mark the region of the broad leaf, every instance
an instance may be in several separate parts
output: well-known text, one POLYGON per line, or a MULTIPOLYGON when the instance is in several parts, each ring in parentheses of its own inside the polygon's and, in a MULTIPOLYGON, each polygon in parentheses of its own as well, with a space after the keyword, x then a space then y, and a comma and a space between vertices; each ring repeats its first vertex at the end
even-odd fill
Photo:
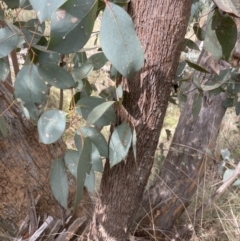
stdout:
POLYGON ((108 2, 105 8, 102 19, 100 31, 100 40, 102 48, 104 53, 108 59, 116 68, 122 75, 130 79, 136 72, 140 70, 143 65, 144 61, 144 57, 142 48, 139 40, 136 34, 133 23, 130 17, 124 9, 112 3, 108 2))
POLYGON ((14 93, 15 97, 21 99, 24 105, 27 109, 31 118, 36 122, 43 108, 46 103, 48 96, 48 88, 45 83, 41 78, 38 73, 37 67, 34 65, 27 65, 29 66, 24 66, 19 72, 17 75, 15 83, 14 82, 15 91, 14 93))
MULTIPOLYGON (((225 182, 232 176, 235 171, 234 169, 227 169, 224 173, 223 178, 223 182, 225 182)), ((238 179, 231 185, 235 186, 239 186, 240 184, 240 180, 238 179)))
POLYGON ((102 173, 103 171, 103 165, 102 160, 100 156, 100 154, 98 150, 94 144, 92 144, 92 156, 91 154, 92 160, 92 170, 94 170, 94 171, 102 173))
POLYGON ((75 211, 80 202, 83 194, 83 190, 86 177, 86 175, 90 173, 91 169, 91 160, 92 144, 90 139, 89 138, 85 138, 83 144, 82 150, 81 151, 79 160, 77 168, 77 189, 75 202, 74 207, 74 209, 75 211))
POLYGON ((92 63, 86 63, 84 64, 79 67, 73 69, 72 74, 73 77, 75 81, 80 81, 85 78, 92 72, 94 67, 92 63))
POLYGON ((42 22, 50 18, 55 11, 56 10, 67 0, 50 0, 52 1, 46 0, 40 0, 42 1, 36 0, 29 0, 40 21, 41 22, 42 22))
POLYGON ((127 156, 131 143, 132 138, 132 134, 131 129, 128 123, 123 123, 115 128, 112 134, 110 139, 109 150, 109 156, 110 166, 111 168, 115 165, 122 161, 127 156))
POLYGON ((185 60, 185 61, 188 65, 190 67, 198 71, 205 73, 209 73, 207 70, 200 66, 195 63, 192 62, 188 60, 185 60))
MULTIPOLYGON (((116 101, 107 101, 109 102, 105 102, 97 106, 93 109, 92 110, 89 114, 87 119, 87 123, 90 125, 95 125, 95 124, 104 114, 115 102, 116 101)), ((115 116, 115 113, 114 114, 115 116)))
POLYGON ((95 71, 100 69, 105 65, 108 60, 104 54, 103 52, 99 52, 101 53, 97 53, 91 56, 87 61, 87 63, 91 63, 93 66, 93 70, 95 71))
POLYGON ((87 187, 88 191, 92 193, 94 193, 95 189, 95 174, 93 170, 91 170, 89 175, 88 173, 87 176, 85 180, 85 184, 84 182, 85 187, 87 187))
POLYGON ((65 164, 72 175, 77 179, 77 168, 78 162, 80 158, 80 153, 77 151, 73 150, 69 150, 65 153, 64 162, 65 160, 65 164))
POLYGON ((64 162, 62 159, 58 159, 58 158, 54 160, 51 166, 50 186, 51 186, 52 191, 55 198, 61 205, 63 207, 66 209, 68 208, 67 200, 68 198, 68 181, 66 172, 64 162))
POLYGON ((227 0, 214 0, 214 1, 219 8, 225 12, 234 14, 235 15, 238 17, 240 17, 240 5, 239 0, 231 0, 225 1, 227 0))
POLYGON ((4 60, 5 59, 0 59, 0 81, 3 80, 1 81, 5 81, 8 76, 10 71, 10 67, 9 66, 4 60))
POLYGON ((48 64, 46 65, 40 65, 38 68, 39 75, 43 78, 43 80, 47 82, 51 85, 61 89, 68 89, 73 87, 76 86, 76 83, 71 75, 63 68, 57 65, 53 64, 48 64))
POLYGON ((122 76, 113 65, 111 65, 110 70, 110 78, 112 78, 114 80, 122 76))
POLYGON ((11 30, 6 27, 0 29, 0 58, 2 58, 6 56, 12 52, 12 50, 24 43, 24 39, 23 38, 19 33, 11 31, 11 30))
MULTIPOLYGON (((86 120, 88 120, 88 116, 93 109, 101 104, 106 103, 104 99, 98 97, 92 96, 88 97, 85 97, 81 99, 77 102, 76 111, 86 120)), ((110 106, 101 117, 101 118, 96 121, 95 124, 97 126, 104 126, 109 125, 113 123, 115 123, 116 119, 115 112, 112 106, 110 106)))
POLYGON ((195 42, 190 39, 185 38, 184 41, 183 49, 185 49, 185 47, 189 47, 187 48, 195 50, 200 51, 199 47, 198 46, 195 42))
POLYGON ((46 144, 50 144, 58 140, 62 135, 65 129, 66 123, 66 113, 62 111, 58 110, 49 110, 42 114, 38 121, 38 125, 39 141, 42 143, 46 144))
POLYGON ((98 0, 69 0, 64 4, 53 14, 51 20, 51 28, 50 39, 48 49, 62 53, 71 53, 76 52, 80 49, 84 47, 88 40, 92 32, 95 20, 97 10, 98 0))
POLYGON ((97 128, 91 127, 82 127, 77 131, 84 137, 89 137, 93 144, 95 145, 99 152, 101 156, 107 157, 108 155, 108 146, 106 141, 104 137, 101 132, 96 129, 97 128))
POLYGON ((198 23, 196 23, 193 25, 193 29, 195 34, 200 41, 203 41, 205 38, 205 31, 201 28, 200 27, 198 23))
POLYGON ((217 10, 214 11, 214 12, 210 14, 208 18, 207 25, 206 34, 204 42, 204 49, 209 52, 212 53, 212 57, 217 60, 222 59, 228 61, 231 55, 231 53, 235 45, 237 38, 237 27, 235 23, 231 17, 229 16, 224 16, 217 10))

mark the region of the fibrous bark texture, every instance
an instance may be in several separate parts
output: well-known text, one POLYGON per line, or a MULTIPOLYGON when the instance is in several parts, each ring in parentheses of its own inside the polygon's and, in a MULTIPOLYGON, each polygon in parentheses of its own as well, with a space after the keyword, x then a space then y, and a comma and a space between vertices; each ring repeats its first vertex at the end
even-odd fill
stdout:
MULTIPOLYGON (((165 239, 169 235, 176 219, 179 217, 189 204, 193 195, 202 179, 205 172, 205 165, 212 161, 209 154, 210 152, 214 153, 217 138, 220 126, 226 110, 222 105, 222 101, 226 98, 226 92, 216 95, 206 92, 202 94, 197 89, 195 85, 191 84, 188 91, 188 98, 180 117, 168 154, 157 179, 145 194, 142 204, 142 208, 138 214, 137 221, 142 228, 155 227, 155 235, 159 232, 159 240, 165 236, 165 239), (194 118, 192 112, 196 95, 203 95, 202 100, 201 109, 197 118, 194 118)), ((196 78, 199 83, 207 83, 213 76, 213 70, 209 69, 212 74, 200 74, 196 72, 193 78, 196 78)), ((204 50, 201 55, 200 65, 209 68, 210 58, 204 50)), ((221 62, 218 67, 224 69, 231 66, 225 62, 221 62)))
POLYGON ((126 160, 110 169, 108 162, 106 164, 102 179, 101 186, 89 235, 89 240, 106 240, 111 241, 115 240, 120 241, 127 240, 130 229, 134 221, 135 214, 138 209, 152 166, 155 152, 168 103, 168 99, 180 56, 181 48, 189 18, 191 4, 192 0, 185 0, 181 1, 177 0, 150 0, 146 1, 140 0, 132 0, 128 9, 134 21, 138 35, 142 44, 145 54, 145 63, 140 73, 130 80, 121 80, 125 90, 124 97, 124 104, 125 112, 121 108, 118 112, 119 122, 124 121, 130 121, 132 126, 136 127, 137 137, 137 160, 135 162, 132 152, 130 151, 126 160))
POLYGON ((12 236, 17 231, 19 226, 26 216, 28 203, 26 197, 26 189, 34 199, 39 195, 41 196, 38 206, 40 209, 36 212, 47 213, 53 216, 60 212, 59 205, 54 201, 49 185, 49 176, 51 161, 58 156, 62 155, 65 148, 64 142, 60 141, 55 144, 49 145, 44 145, 39 143, 37 129, 33 124, 24 117, 16 101, 14 105, 10 95, 1 82, 0 87, 0 109, 4 112, 4 116, 8 124, 8 137, 4 138, 0 133, 0 219, 0 225, 7 233, 12 228, 12 236), (4 228, 4 224, 10 224, 4 228))

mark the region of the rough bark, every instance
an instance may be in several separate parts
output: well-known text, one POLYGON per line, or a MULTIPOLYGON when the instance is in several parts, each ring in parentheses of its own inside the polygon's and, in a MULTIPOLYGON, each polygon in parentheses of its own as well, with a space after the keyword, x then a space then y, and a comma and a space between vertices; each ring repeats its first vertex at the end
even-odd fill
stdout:
MULTIPOLYGON (((29 206, 26 191, 28 191, 30 197, 35 198, 39 195, 41 196, 36 208, 37 216, 42 219, 45 214, 61 219, 65 213, 64 211, 53 197, 49 184, 49 177, 51 162, 57 157, 61 157, 66 149, 64 142, 61 140, 51 145, 40 144, 36 126, 26 119, 22 113, 17 102, 12 105, 12 99, 11 95, 0 80, 0 110, 4 111, 4 116, 8 124, 8 137, 4 138, 0 132, 0 234, 2 230, 4 233, 14 237, 17 232, 20 225, 28 213, 29 206)), ((89 198, 87 203, 81 203, 85 207, 86 213, 80 207, 79 212, 84 215, 88 215, 89 210, 89 198)), ((72 181, 70 197, 70 202, 74 200, 75 185, 72 181)))
MULTIPOLYGON (((205 165, 212 161, 208 154, 210 151, 214 152, 216 141, 221 123, 226 109, 222 107, 222 101, 226 98, 226 94, 222 93, 218 95, 211 95, 206 92, 203 96, 203 100, 199 116, 194 120, 192 113, 193 102, 195 94, 198 93, 194 84, 189 87, 188 98, 182 111, 180 117, 169 151, 158 178, 149 189, 144 197, 142 204, 143 209, 138 213, 137 221, 142 228, 155 227, 155 234, 160 233, 168 236, 174 224, 175 220, 179 217, 189 204, 193 195, 202 179, 205 172, 205 165)), ((211 79, 213 75, 203 75, 196 72, 194 77, 203 83, 211 79)), ((202 59, 201 57, 200 65, 207 68, 210 64, 205 60, 209 58, 204 50, 202 59)), ((230 66, 225 62, 220 64, 224 68, 230 66)), ((159 240, 164 236, 160 235, 159 240)))
POLYGON ((137 136, 137 159, 135 163, 131 150, 125 161, 110 169, 108 162, 106 163, 102 179, 99 195, 90 229, 89 240, 106 240, 110 241, 115 240, 127 240, 130 228, 133 223, 135 214, 138 208, 152 167, 154 155, 157 145, 167 106, 172 83, 178 63, 182 44, 189 18, 191 4, 191 0, 185 0, 181 1, 175 0, 144 1, 140 0, 132 0, 129 6, 129 12, 133 17, 137 32, 142 44, 145 54, 145 63, 140 73, 130 80, 123 80, 123 85, 125 90, 124 99, 124 106, 126 111, 119 110, 119 121, 130 120, 132 125, 136 128, 137 136))

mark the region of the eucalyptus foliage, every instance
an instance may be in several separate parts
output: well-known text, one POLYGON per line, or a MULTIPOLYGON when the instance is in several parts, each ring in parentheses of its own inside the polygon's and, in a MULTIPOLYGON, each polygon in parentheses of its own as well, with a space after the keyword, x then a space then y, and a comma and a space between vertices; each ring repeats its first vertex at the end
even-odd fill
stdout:
MULTIPOLYGON (((6 10, 15 9, 35 12, 33 18, 27 21, 21 21, 16 18, 13 22, 4 17, 4 12, 0 13, 0 18, 5 27, 0 30, 0 77, 4 81, 11 70, 3 58, 7 56, 14 50, 21 55, 21 51, 26 49, 26 56, 22 56, 24 63, 17 74, 14 86, 14 98, 21 103, 24 112, 29 119, 38 126, 39 141, 45 144, 55 143, 63 134, 67 126, 75 131, 74 138, 75 148, 66 151, 64 158, 56 156, 52 163, 50 183, 54 196, 64 208, 68 208, 68 184, 66 168, 76 178, 77 190, 74 208, 76 209, 81 199, 84 186, 90 191, 94 192, 95 172, 103 172, 103 159, 109 160, 110 168, 125 160, 131 147, 137 164, 137 131, 129 119, 120 124, 116 114, 122 106, 124 95, 123 87, 114 81, 122 76, 133 82, 135 74, 144 66, 144 54, 139 40, 135 31, 133 22, 124 7, 130 0, 60 0, 47 1, 31 0, 5 0, 6 10), (56 109, 47 109, 47 102, 53 86, 64 92, 67 88, 72 90, 72 99, 68 110, 56 109), (89 82, 89 76, 95 71, 99 71, 106 63, 110 68, 109 78, 113 84, 99 90, 96 83, 89 82), (102 133, 102 128, 111 125, 112 130, 107 141, 102 133), (100 31, 94 31, 96 21, 100 22, 100 31), (85 48, 88 41, 94 42, 90 48, 85 48)), ((226 5, 225 1, 216 0, 217 8, 213 9, 207 23, 206 31, 196 23, 193 27, 194 32, 199 40, 203 42, 204 48, 211 53, 213 58, 228 61, 236 41, 237 31, 236 25, 231 15, 222 13, 219 8, 226 5)), ((235 85, 239 80, 238 70, 227 70, 216 74, 211 83, 204 85, 197 80, 193 81, 199 93, 195 95, 193 110, 193 117, 197 119, 202 103, 202 92, 215 90, 228 91, 228 99, 231 106, 235 106, 238 114, 240 110, 240 105, 237 98, 240 89, 235 85)), ((186 65, 196 70, 207 74, 208 70, 189 60, 180 62, 176 80, 181 85, 178 94, 178 103, 186 100, 185 89, 189 80, 184 77, 184 69, 186 65)), ((182 49, 200 51, 199 46, 193 41, 186 38, 182 49)), ((0 115, 0 130, 3 136, 7 136, 7 123, 3 114, 0 115)), ((233 11, 232 4, 228 4, 226 12, 239 16, 239 9, 233 11)), ((193 12, 196 7, 198 1, 194 1, 193 12)), ((1 109, 0 113, 5 113, 1 109)))

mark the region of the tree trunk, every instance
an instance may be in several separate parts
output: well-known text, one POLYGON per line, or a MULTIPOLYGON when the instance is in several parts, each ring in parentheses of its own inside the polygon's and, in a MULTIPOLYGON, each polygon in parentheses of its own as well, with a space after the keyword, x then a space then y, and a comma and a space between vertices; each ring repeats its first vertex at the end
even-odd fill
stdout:
POLYGON ((129 6, 129 12, 133 17, 138 35, 141 41, 145 54, 145 63, 140 73, 130 80, 123 80, 124 92, 124 106, 126 111, 119 109, 119 122, 126 120, 130 120, 132 125, 136 128, 137 136, 137 158, 136 163, 131 150, 126 160, 110 169, 108 161, 106 164, 102 179, 99 195, 90 229, 89 240, 106 240, 110 241, 117 240, 127 240, 131 226, 133 223, 135 214, 138 209, 152 167, 154 155, 158 142, 160 132, 167 107, 168 99, 180 56, 182 43, 188 23, 191 4, 192 0, 185 0, 181 1, 175 0, 164 0, 152 1, 132 0, 129 6))
MULTIPOLYGON (((30 121, 25 118, 16 102, 12 105, 12 98, 9 92, 4 86, 2 81, 0 81, 0 109, 3 113, 8 125, 8 137, 4 138, 0 132, 0 235, 2 230, 4 233, 14 237, 18 231, 19 226, 28 214, 28 208, 31 208, 28 203, 27 191, 34 200, 40 194, 40 198, 36 210, 37 216, 42 219, 45 213, 59 219, 64 218, 64 211, 53 197, 49 184, 49 178, 51 163, 56 157, 61 157, 66 149, 64 142, 61 140, 53 144, 49 145, 40 144, 37 129, 30 121)), ((78 212, 85 215, 89 212, 89 200, 86 195, 83 197, 88 199, 88 204, 82 202, 86 212, 80 207, 78 212)), ((72 185, 70 185, 70 202, 74 202, 75 184, 72 178, 72 185)), ((35 227, 31 227, 33 232, 35 227)))
MULTIPOLYGON (((198 92, 195 85, 193 83, 188 90, 188 98, 180 117, 170 148, 169 152, 163 165, 160 172, 159 177, 145 194, 142 204, 143 209, 138 214, 137 220, 142 228, 155 227, 158 233, 169 236, 175 221, 182 213, 190 203, 191 199, 203 177, 205 172, 205 165, 212 161, 209 155, 209 151, 214 152, 216 141, 221 123, 226 109, 222 107, 222 101, 226 98, 226 94, 222 93, 217 95, 211 95, 206 92, 204 93, 201 108, 198 117, 194 120, 192 112, 194 97, 198 92)), ((195 77, 201 84, 212 78, 212 75, 205 75, 195 72, 195 77)), ((204 50, 202 59, 201 57, 200 65, 206 68, 210 65, 206 59, 210 59, 204 50)), ((221 62, 223 68, 229 67, 229 63, 221 62)))

